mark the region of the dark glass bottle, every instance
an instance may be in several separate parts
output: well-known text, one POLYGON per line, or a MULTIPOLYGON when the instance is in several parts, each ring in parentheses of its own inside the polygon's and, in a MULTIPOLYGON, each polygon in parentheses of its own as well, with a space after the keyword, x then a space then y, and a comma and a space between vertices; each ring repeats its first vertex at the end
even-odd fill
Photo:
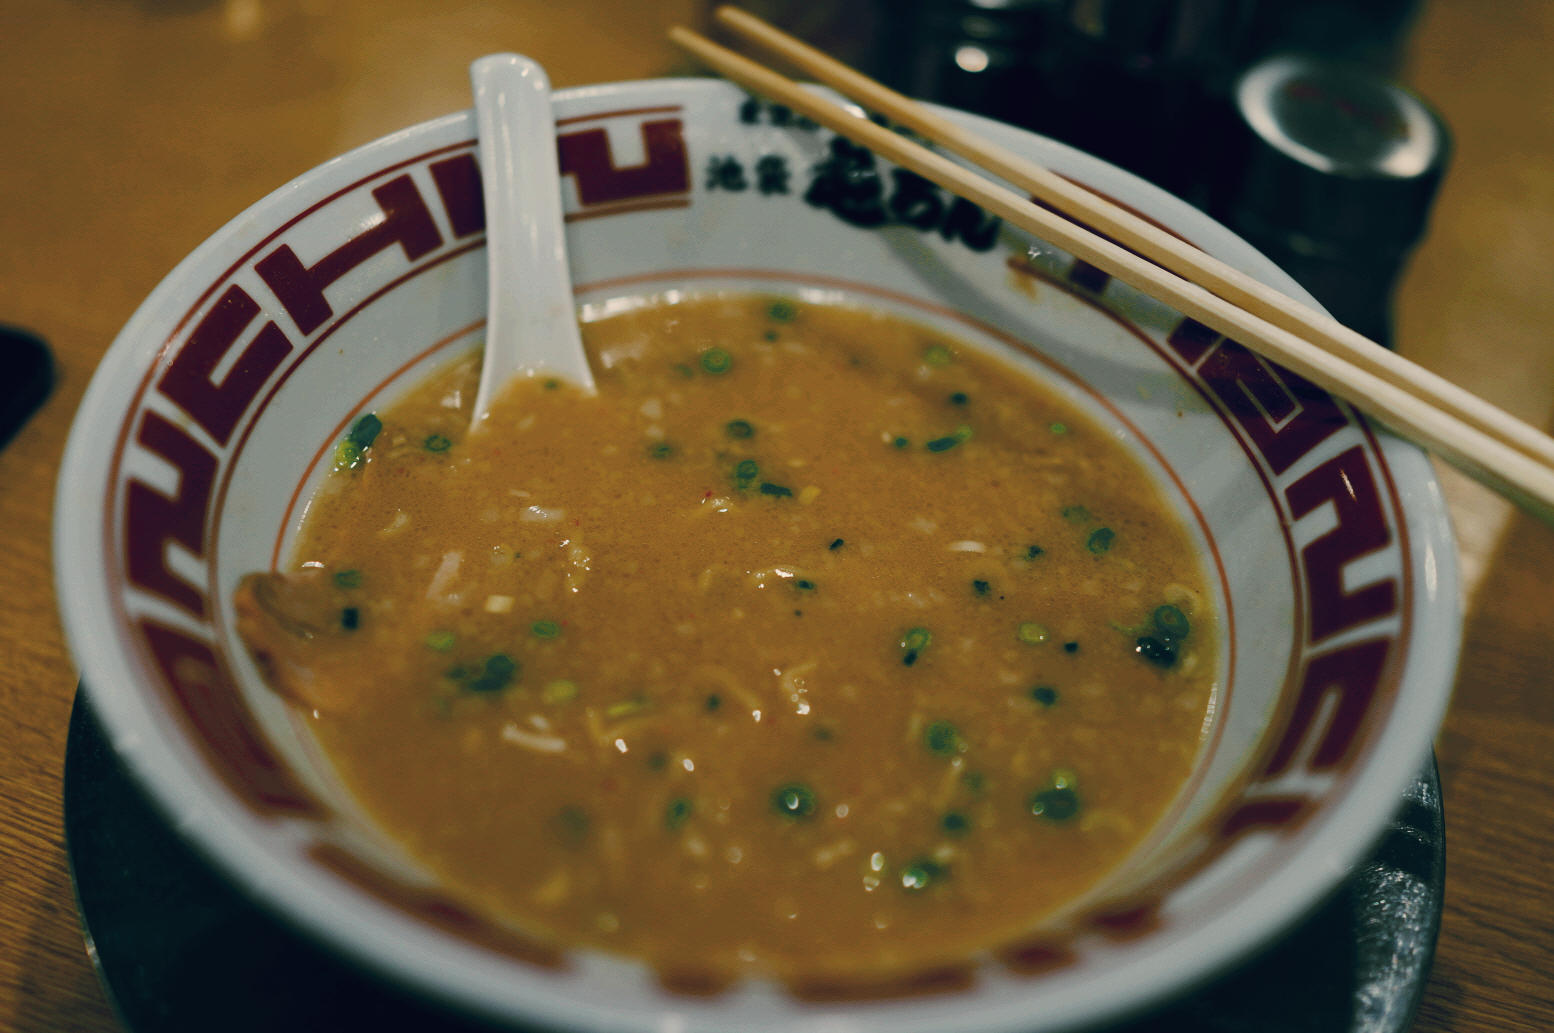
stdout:
POLYGON ((1210 164, 1233 119, 1226 97, 1240 61, 1256 0, 916 0, 895 24, 896 39, 887 48, 889 81, 900 91, 970 110, 1052 136, 1136 172, 1197 203, 1207 202, 1196 188, 1200 169, 1210 164))
POLYGON ((1205 209, 1213 209, 1236 184, 1225 171, 1239 123, 1231 92, 1240 73, 1268 54, 1292 50, 1363 65, 1385 73, 1392 70, 1418 0, 900 0, 883 23, 879 58, 882 77, 902 92, 970 110, 1052 136, 1131 170, 1205 209))
POLYGON ((1206 206, 1210 199, 1204 171, 1218 165, 1222 144, 1233 125, 1228 90, 1240 68, 1256 0, 1066 0, 1054 20, 1048 44, 1032 58, 1038 101, 1031 104, 1022 124, 1055 137, 1137 173, 1196 205, 1206 206))
POLYGON ((1410 251, 1425 232, 1428 213, 1450 155, 1450 137, 1444 124, 1420 99, 1364 67, 1299 55, 1268 57, 1245 72, 1236 85, 1234 99, 1243 127, 1243 153, 1218 216, 1229 226, 1292 275, 1342 323, 1390 348, 1394 286, 1410 251))
POLYGON ((1031 106, 1039 91, 1033 72, 1033 60, 1048 44, 1053 14, 1062 0, 904 0, 887 30, 885 78, 890 85, 909 96, 925 98, 1014 124, 1030 127, 1031 106))

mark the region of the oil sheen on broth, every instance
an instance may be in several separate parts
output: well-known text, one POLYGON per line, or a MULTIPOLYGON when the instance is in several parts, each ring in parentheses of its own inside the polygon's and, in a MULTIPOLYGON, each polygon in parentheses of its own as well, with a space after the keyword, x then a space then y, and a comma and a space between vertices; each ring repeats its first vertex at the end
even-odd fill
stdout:
POLYGON ((584 326, 600 392, 591 399, 557 382, 518 381, 479 431, 466 436, 479 356, 451 365, 392 408, 357 422, 308 513, 292 573, 250 576, 238 594, 240 629, 271 684, 302 706, 347 786, 408 852, 469 901, 539 937, 642 956, 662 969, 868 976, 948 962, 1017 935, 1083 894, 1141 842, 1181 787, 1198 751, 1215 686, 1214 635, 1202 574, 1187 536, 1135 460, 1068 402, 932 330, 876 311, 748 295, 646 303, 584 326))

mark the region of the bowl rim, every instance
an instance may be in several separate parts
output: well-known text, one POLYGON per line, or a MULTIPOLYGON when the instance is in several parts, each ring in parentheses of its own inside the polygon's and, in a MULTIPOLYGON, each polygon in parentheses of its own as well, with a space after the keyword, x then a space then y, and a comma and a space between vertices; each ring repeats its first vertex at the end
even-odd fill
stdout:
MULTIPOLYGON (((143 301, 105 355, 74 420, 55 496, 55 573, 66 636, 114 748, 171 826, 222 873, 306 935, 455 1006, 512 1022, 524 1016, 576 1028, 657 1028, 655 1019, 623 1025, 604 1011, 514 1012, 483 990, 473 973, 451 972, 440 951, 423 943, 385 943, 381 923, 259 864, 243 849, 250 832, 222 810, 219 794, 205 791, 172 751, 163 748, 168 731, 148 723, 151 715, 116 683, 133 679, 90 630, 106 613, 90 597, 83 569, 101 569, 101 553, 64 547, 100 535, 95 500, 81 498, 82 471, 94 469, 95 426, 109 423, 116 376, 148 368, 168 342, 152 331, 187 306, 189 283, 209 279, 199 271, 253 225, 272 225, 276 213, 359 162, 429 134, 473 122, 471 112, 458 112, 399 130, 316 166, 254 204, 196 247, 143 301)), ((1326 804, 1332 818, 1308 834, 1276 901, 1247 896, 1174 944, 1142 980, 1110 987, 1106 1002, 1054 1002, 1055 1028, 1121 1018, 1205 980, 1254 951, 1321 901, 1370 848, 1423 761, 1449 700, 1462 634, 1456 554, 1446 507, 1428 459, 1416 448, 1382 433, 1377 454, 1385 454, 1398 500, 1398 520, 1409 532, 1404 566, 1425 571, 1415 607, 1416 629, 1404 662, 1425 706, 1393 708, 1366 764, 1386 766, 1356 779, 1369 793, 1326 804), (1426 642, 1446 662, 1421 672, 1414 650, 1426 642), (1341 824, 1349 834, 1334 839, 1341 824)), ((1046 139, 1042 142, 1117 191, 1115 195, 1173 225, 1190 225, 1194 242, 1302 301, 1313 300, 1293 280, 1221 225, 1158 188, 1084 153, 1046 139)), ((731 89, 708 79, 606 83, 556 91, 557 106, 651 92, 731 89)), ((925 1019, 902 1023, 908 1013, 893 1007, 864 1006, 871 1017, 858 1028, 926 1029, 944 1024, 945 1016, 920 1001, 910 1006, 925 1019)), ((1017 1029, 1031 1025, 1030 1017, 1014 1005, 960 1029, 1017 1029)), ((997 136, 1034 136, 975 115, 938 108, 972 128, 997 136)))

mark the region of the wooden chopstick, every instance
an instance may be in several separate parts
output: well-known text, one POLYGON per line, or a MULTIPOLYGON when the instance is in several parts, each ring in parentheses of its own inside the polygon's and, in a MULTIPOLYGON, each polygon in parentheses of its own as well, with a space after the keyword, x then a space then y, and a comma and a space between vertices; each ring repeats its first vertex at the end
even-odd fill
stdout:
POLYGON ((674 28, 669 38, 727 77, 791 108, 1076 256, 1287 368, 1372 415, 1546 521, 1554 524, 1554 439, 1298 303, 1217 262, 1101 198, 952 125, 935 114, 741 12, 723 8, 717 17, 764 45, 779 40, 785 58, 923 135, 964 146, 969 161, 991 155, 991 171, 1085 220, 1128 246, 1122 247, 913 142, 812 93, 792 81, 687 29, 674 28), (1217 294, 1217 289, 1246 301, 1244 306, 1217 294))
POLYGON ((715 15, 724 26, 767 49, 872 110, 880 112, 1095 229, 1234 304, 1273 323, 1430 402, 1507 445, 1554 466, 1554 439, 1441 377, 1409 361, 1313 309, 1231 267, 1113 203, 966 129, 740 9, 723 5, 715 15))

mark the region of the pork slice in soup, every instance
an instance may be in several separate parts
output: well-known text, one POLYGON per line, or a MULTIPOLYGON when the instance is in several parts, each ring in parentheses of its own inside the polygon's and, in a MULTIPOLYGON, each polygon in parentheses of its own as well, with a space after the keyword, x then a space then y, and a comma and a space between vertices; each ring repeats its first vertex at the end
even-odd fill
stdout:
POLYGON ((404 848, 465 898, 534 934, 642 957, 664 969, 870 977, 956 960, 1030 928, 1096 886, 1158 822, 1194 765, 1215 685, 1215 638, 1202 571, 1187 534, 1137 462, 1070 403, 950 339, 881 312, 750 296, 712 296, 640 307, 585 325, 600 394, 590 399, 557 382, 517 382, 478 432, 465 435, 479 359, 458 362, 353 429, 310 510, 291 573, 252 575, 240 594, 241 631, 274 685, 303 707, 346 784, 404 848))

